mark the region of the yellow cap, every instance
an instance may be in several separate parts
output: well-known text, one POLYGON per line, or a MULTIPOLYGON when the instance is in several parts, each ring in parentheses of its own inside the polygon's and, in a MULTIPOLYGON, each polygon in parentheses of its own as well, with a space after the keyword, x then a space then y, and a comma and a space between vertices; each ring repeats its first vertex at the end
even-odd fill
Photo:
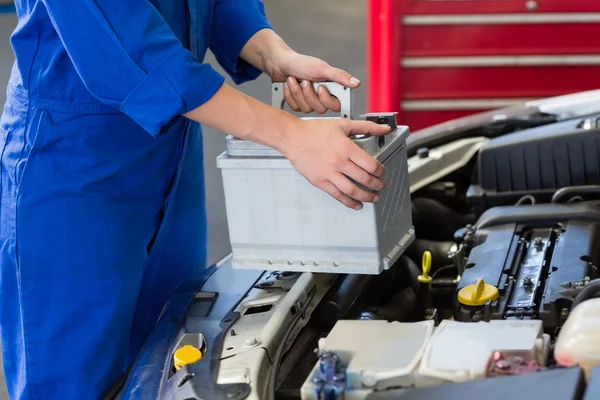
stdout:
POLYGON ((431 254, 428 250, 423 253, 422 262, 422 274, 418 276, 418 281, 422 283, 431 283, 432 279, 433 278, 428 275, 431 267, 431 254))
POLYGON ((478 279, 476 284, 467 286, 460 290, 458 294, 458 299, 460 303, 470 306, 480 306, 489 301, 498 299, 499 295, 498 289, 492 285, 484 283, 483 279, 478 279))
POLYGON ((175 351, 174 356, 174 366, 176 370, 178 370, 185 365, 192 364, 198 362, 202 358, 202 354, 200 350, 193 346, 189 345, 185 345, 175 351))

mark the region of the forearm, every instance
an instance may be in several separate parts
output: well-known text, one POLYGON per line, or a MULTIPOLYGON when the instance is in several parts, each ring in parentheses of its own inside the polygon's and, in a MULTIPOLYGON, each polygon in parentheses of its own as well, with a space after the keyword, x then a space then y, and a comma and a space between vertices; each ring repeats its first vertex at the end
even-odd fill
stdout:
POLYGON ((352 121, 348 119, 324 119, 302 120, 277 108, 266 105, 239 92, 224 83, 220 88, 206 103, 183 115, 193 120, 209 125, 240 138, 267 145, 277 150, 292 163, 295 169, 311 183, 325 191, 342 203, 354 209, 360 209, 363 202, 375 202, 379 200, 377 193, 385 187, 381 178, 384 172, 384 166, 348 138, 351 134, 364 134, 383 135, 388 133, 390 128, 367 121, 352 121), (364 185, 369 191, 356 185, 364 185))
POLYGON ((199 107, 183 115, 188 118, 240 138, 269 146, 285 154, 289 139, 288 134, 289 128, 298 122, 298 118, 286 112, 265 104, 238 91, 224 83, 211 99, 199 107))
POLYGON ((272 29, 262 29, 251 37, 242 49, 240 57, 250 64, 271 76, 273 76, 278 66, 277 61, 286 55, 295 53, 272 29))

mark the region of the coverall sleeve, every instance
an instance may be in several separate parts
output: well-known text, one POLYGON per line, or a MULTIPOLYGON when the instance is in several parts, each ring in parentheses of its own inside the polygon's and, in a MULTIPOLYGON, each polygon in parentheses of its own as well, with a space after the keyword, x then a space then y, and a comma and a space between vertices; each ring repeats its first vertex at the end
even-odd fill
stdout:
POLYGON ((156 8, 148 0, 42 0, 57 32, 69 56, 86 87, 99 101, 114 107, 126 114, 152 135, 158 135, 166 124, 174 117, 185 113, 207 102, 224 82, 224 78, 209 65, 198 62, 189 51, 185 49, 156 8))
POLYGON ((263 2, 259 0, 215 0, 214 12, 210 48, 219 63, 237 84, 256 79, 262 72, 239 57, 242 49, 249 39, 259 30, 272 28, 265 14, 263 2))

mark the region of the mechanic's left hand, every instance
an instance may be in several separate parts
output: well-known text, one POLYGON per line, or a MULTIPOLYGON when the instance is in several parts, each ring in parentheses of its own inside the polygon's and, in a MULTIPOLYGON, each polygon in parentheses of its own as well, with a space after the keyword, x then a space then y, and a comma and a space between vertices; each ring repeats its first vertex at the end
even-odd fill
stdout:
POLYGON ((345 71, 331 66, 323 60, 289 51, 276 62, 269 74, 274 82, 284 82, 284 94, 286 102, 292 110, 307 113, 315 112, 322 115, 329 110, 339 112, 341 106, 339 101, 329 93, 325 86, 319 86, 316 94, 312 82, 332 81, 349 88, 356 88, 360 86, 360 81, 345 71))

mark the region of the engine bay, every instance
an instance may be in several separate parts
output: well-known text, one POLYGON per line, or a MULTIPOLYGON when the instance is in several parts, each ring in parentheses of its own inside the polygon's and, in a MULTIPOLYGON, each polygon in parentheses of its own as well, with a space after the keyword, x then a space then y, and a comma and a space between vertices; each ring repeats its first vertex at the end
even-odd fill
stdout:
POLYGON ((545 331, 555 337, 569 314, 572 302, 584 286, 598 277, 597 260, 600 220, 594 222, 595 206, 586 204, 561 206, 520 206, 492 209, 483 215, 475 226, 465 228, 461 241, 461 251, 467 254, 465 268, 457 285, 454 318, 459 321, 470 322, 497 320, 541 320, 545 331), (460 292, 481 280, 492 285, 498 292, 497 298, 489 302, 467 299, 460 292))
MULTIPOLYGON (((318 306, 310 319, 321 324, 305 353, 295 359, 292 353, 282 364, 292 364, 278 374, 276 399, 364 399, 390 391, 403 391, 510 376, 538 375, 581 364, 573 351, 567 362, 556 361, 554 353, 561 329, 570 316, 574 305, 594 296, 588 289, 598 283, 600 211, 600 131, 584 129, 574 121, 524 130, 491 139, 483 144, 467 165, 412 193, 416 239, 392 270, 373 278, 362 277, 361 288, 349 307, 335 307, 337 313, 321 315, 318 306), (300 370, 304 379, 297 394, 300 370)), ((431 149, 420 148, 413 158, 416 163, 430 156, 431 149)))
POLYGON ((124 391, 142 389, 152 398, 201 399, 219 398, 260 400, 460 399, 482 398, 523 400, 534 398, 587 400, 600 397, 600 346, 600 146, 600 103, 595 114, 578 114, 576 101, 570 99, 563 108, 559 101, 500 111, 440 125, 407 138, 407 150, 414 239, 393 265, 379 274, 366 275, 233 269, 227 257, 197 290, 187 287, 191 302, 166 309, 155 334, 146 347, 148 352, 138 359, 124 391), (203 357, 199 362, 174 369, 173 354, 186 343, 201 349, 203 357), (155 377, 139 372, 151 365, 163 365, 155 377), (174 337, 167 345, 163 336, 167 330, 174 337))

